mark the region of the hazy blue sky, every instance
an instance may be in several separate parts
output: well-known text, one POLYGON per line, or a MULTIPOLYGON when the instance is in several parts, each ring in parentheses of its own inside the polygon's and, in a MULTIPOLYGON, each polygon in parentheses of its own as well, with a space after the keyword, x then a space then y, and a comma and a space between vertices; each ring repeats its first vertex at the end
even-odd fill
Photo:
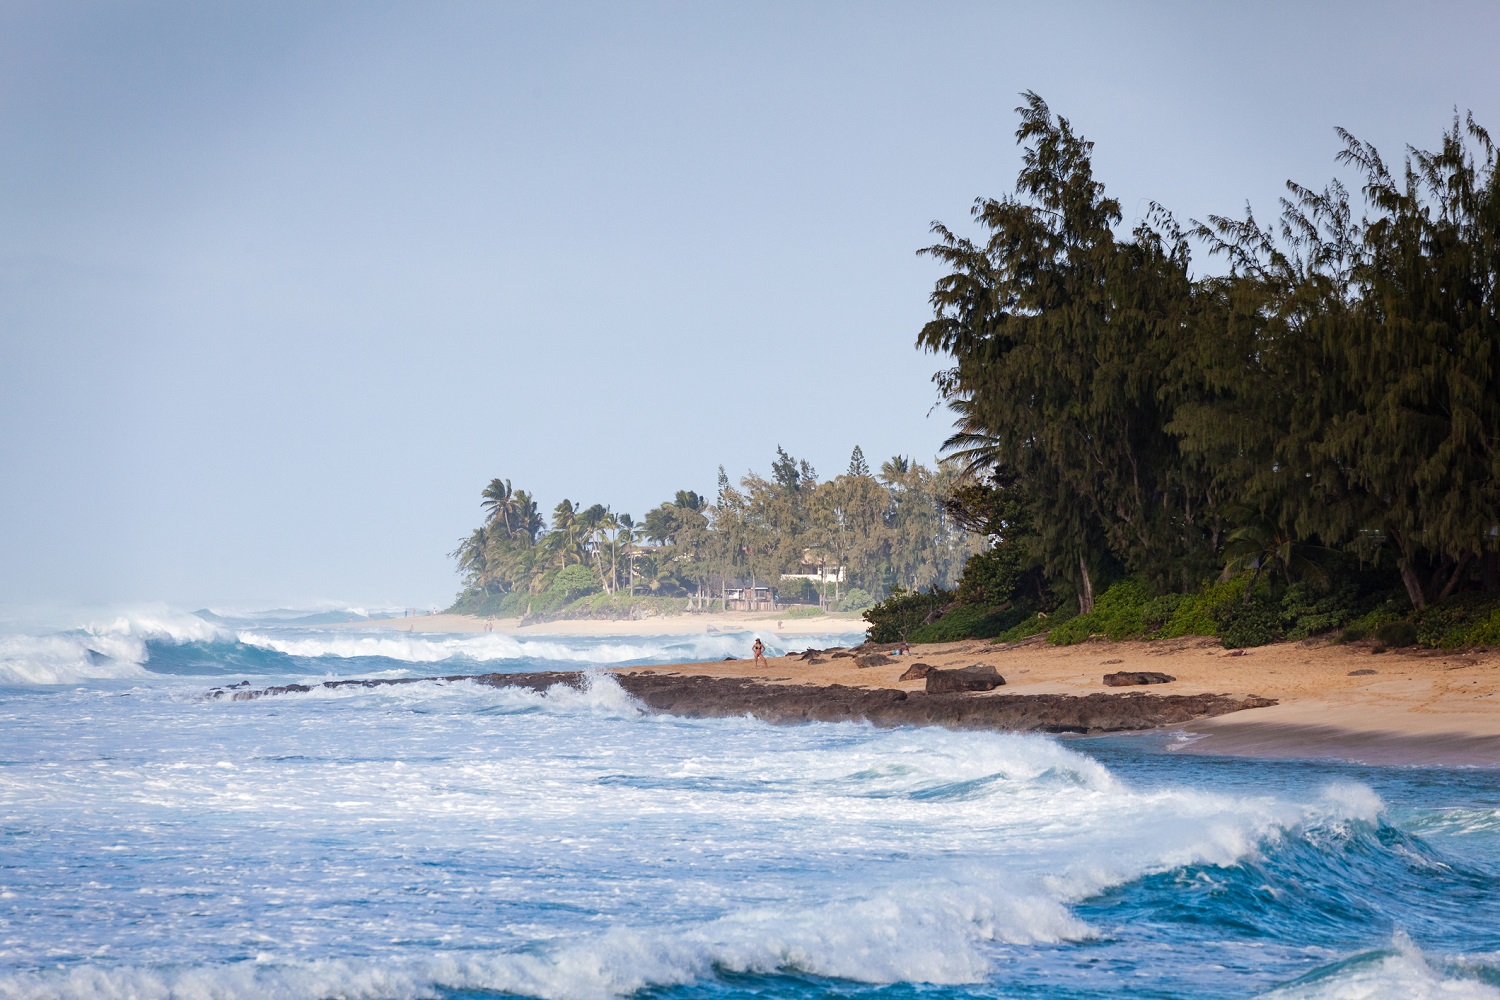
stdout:
POLYGON ((1034 88, 1096 143, 1096 169, 1132 221, 1156 198, 1183 218, 1238 211, 1248 198, 1268 217, 1287 177, 1320 184, 1332 174, 1338 124, 1397 154, 1404 143, 1432 144, 1458 105, 1500 131, 1500 5, 1387 3, 977 4, 23 3, 0 7, 0 601, 80 601, 446 603, 458 584, 445 554, 478 519, 478 490, 499 474, 551 505, 564 496, 638 514, 681 487, 712 491, 717 467, 766 469, 778 443, 831 475, 858 442, 873 460, 899 452, 930 460, 948 429, 928 381, 938 361, 911 348, 936 270, 915 256, 933 219, 963 224, 973 197, 1007 192, 1019 161, 1012 139, 1019 91, 1034 88))

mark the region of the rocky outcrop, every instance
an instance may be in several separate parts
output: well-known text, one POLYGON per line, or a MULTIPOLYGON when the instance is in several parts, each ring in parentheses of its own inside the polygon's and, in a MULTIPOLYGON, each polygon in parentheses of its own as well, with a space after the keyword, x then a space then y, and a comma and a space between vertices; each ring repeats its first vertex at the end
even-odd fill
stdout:
POLYGON ((923 679, 927 677, 935 668, 928 664, 919 662, 911 665, 898 679, 898 682, 923 679))
MULTIPOLYGON (((1147 729, 1276 704, 1272 700, 1254 697, 1240 698, 1219 694, 1157 696, 1141 693, 1073 695, 1005 695, 962 693, 943 694, 829 685, 772 684, 754 680, 699 675, 626 672, 609 675, 650 710, 690 717, 731 717, 749 714, 772 723, 867 721, 877 726, 932 725, 961 729, 1094 733, 1147 729)), ((245 688, 214 688, 205 696, 241 700, 309 692, 315 687, 334 688, 463 681, 499 687, 521 687, 540 692, 558 684, 580 688, 585 682, 584 673, 556 673, 457 675, 440 678, 369 679, 328 681, 317 685, 295 684, 256 690, 245 688)))
POLYGON ((1104 675, 1103 682, 1105 686, 1118 687, 1170 683, 1177 679, 1173 676, 1161 672, 1145 671, 1120 671, 1104 675))
POLYGON ((865 668, 887 665, 896 661, 882 653, 877 652, 855 655, 854 660, 856 667, 865 668))
POLYGON ((925 676, 926 694, 944 694, 966 692, 985 692, 1004 685, 1005 681, 992 665, 977 664, 972 666, 958 669, 930 669, 925 676))

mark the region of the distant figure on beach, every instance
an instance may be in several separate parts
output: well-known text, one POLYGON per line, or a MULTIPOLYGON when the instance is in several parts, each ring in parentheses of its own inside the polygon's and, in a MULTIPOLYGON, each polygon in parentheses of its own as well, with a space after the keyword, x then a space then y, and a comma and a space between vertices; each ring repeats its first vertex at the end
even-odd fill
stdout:
POLYGON ((757 637, 752 647, 753 653, 753 659, 755 663, 765 663, 764 650, 764 646, 761 640, 757 637))

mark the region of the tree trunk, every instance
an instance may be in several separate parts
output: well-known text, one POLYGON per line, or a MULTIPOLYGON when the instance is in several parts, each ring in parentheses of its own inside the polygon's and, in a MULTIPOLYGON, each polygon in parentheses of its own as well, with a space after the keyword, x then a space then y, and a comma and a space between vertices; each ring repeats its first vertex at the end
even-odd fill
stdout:
POLYGON ((1399 564, 1401 578, 1414 608, 1423 608, 1426 604, 1426 597, 1420 580, 1415 572, 1404 558, 1399 564))
POLYGON ((1088 614, 1093 612, 1095 603, 1093 586, 1085 558, 1080 554, 1079 559, 1079 566, 1081 577, 1080 591, 1078 597, 1081 614, 1088 614))
POLYGON ((1459 560, 1450 579, 1439 594, 1438 600, 1442 601, 1451 595, 1461 580, 1469 565, 1471 558, 1470 554, 1465 553, 1459 560))

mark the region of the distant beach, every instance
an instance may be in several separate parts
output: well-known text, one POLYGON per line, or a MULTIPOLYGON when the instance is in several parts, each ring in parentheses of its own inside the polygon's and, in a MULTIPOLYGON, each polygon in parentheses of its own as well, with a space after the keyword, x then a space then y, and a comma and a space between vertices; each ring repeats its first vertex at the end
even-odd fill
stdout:
POLYGON ((863 633, 869 625, 858 613, 833 613, 799 618, 772 612, 739 612, 729 611, 654 616, 637 619, 566 619, 523 625, 515 618, 488 618, 459 614, 425 614, 408 617, 353 622, 327 626, 331 628, 356 629, 382 628, 419 633, 472 633, 490 631, 515 635, 596 636, 694 635, 715 632, 731 633, 756 631, 785 636, 823 635, 833 633, 863 633))

